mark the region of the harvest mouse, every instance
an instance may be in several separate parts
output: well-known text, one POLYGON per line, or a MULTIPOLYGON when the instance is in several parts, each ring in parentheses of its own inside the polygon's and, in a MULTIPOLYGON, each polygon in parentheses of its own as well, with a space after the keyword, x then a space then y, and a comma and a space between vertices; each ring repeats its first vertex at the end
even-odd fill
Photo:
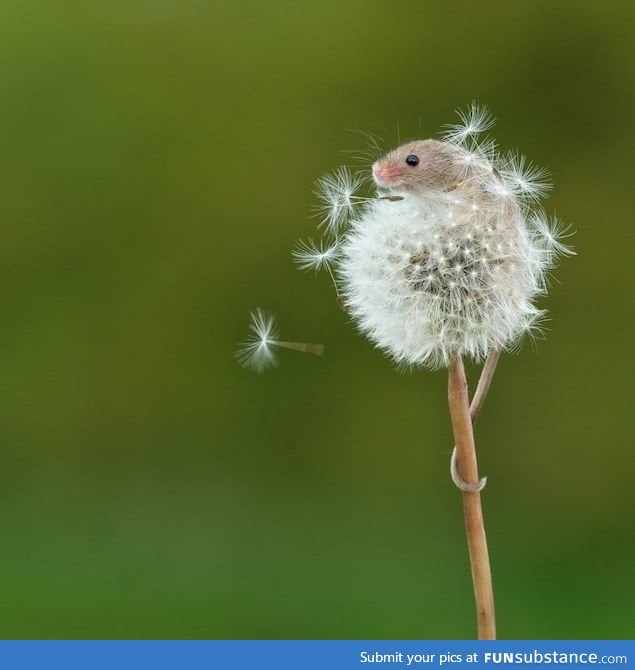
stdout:
POLYGON ((490 200, 487 195, 500 196, 504 194, 501 188, 503 184, 498 173, 485 158, 464 148, 448 142, 429 139, 409 142, 391 151, 374 163, 372 167, 373 178, 379 187, 393 191, 419 195, 433 191, 449 192, 461 187, 462 195, 482 200, 490 200))

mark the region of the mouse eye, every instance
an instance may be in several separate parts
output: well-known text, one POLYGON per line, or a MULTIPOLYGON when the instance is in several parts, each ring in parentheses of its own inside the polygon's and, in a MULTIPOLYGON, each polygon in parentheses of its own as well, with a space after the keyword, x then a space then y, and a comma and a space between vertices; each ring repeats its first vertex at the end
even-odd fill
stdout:
POLYGON ((419 164, 420 160, 418 156, 413 154, 406 156, 405 162, 409 165, 411 166, 415 166, 419 164))

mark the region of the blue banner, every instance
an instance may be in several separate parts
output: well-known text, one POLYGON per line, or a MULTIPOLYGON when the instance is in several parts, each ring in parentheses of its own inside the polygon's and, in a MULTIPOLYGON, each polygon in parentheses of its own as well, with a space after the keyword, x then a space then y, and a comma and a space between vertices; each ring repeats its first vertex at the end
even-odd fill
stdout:
POLYGON ((438 641, 0 641, 0 667, 15 670, 99 670, 103 669, 202 670, 243 670, 262 669, 289 670, 400 670, 404 668, 419 670, 437 669, 526 667, 559 666, 563 667, 616 666, 623 668, 635 668, 635 642, 631 641, 438 641))

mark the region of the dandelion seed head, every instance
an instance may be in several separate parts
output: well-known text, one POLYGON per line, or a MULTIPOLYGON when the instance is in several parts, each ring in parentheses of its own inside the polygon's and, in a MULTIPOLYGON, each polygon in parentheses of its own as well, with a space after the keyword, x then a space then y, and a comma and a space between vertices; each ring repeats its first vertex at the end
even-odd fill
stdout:
MULTIPOLYGON (((531 238, 519 224, 520 209, 513 218, 497 220, 497 225, 479 234, 473 231, 467 242, 444 223, 443 205, 434 199, 428 203, 430 211, 417 230, 402 234, 405 242, 404 253, 397 255, 385 253, 379 244, 373 245, 376 231, 384 226, 399 228, 405 220, 416 215, 407 202, 399 207, 389 207, 392 203, 378 203, 354 224, 342 243, 342 258, 338 265, 346 306, 362 331, 398 363, 435 367, 448 364, 451 357, 458 354, 482 360, 492 348, 504 348, 520 336, 534 313, 532 301, 542 290, 540 279, 526 261, 531 238), (416 244, 423 239, 425 254, 416 244)), ((461 228, 470 228, 470 219, 461 216, 461 228)))
MULTIPOLYGON (((492 128, 494 119, 487 109, 473 102, 468 111, 459 113, 460 122, 447 127, 441 139, 417 140, 401 145, 374 162, 372 172, 378 195, 358 209, 348 208, 348 227, 338 235, 337 250, 330 254, 328 246, 311 243, 295 250, 296 261, 305 269, 333 268, 344 304, 361 332, 403 368, 448 365, 454 356, 467 356, 481 362, 492 349, 513 349, 525 335, 537 332, 545 313, 534 304, 547 290, 546 277, 559 256, 574 253, 564 241, 572 232, 556 219, 550 219, 534 205, 549 191, 548 172, 533 165, 519 153, 500 155, 494 141, 477 137, 492 128)), ((323 200, 332 204, 353 199, 338 176, 322 189, 331 194, 323 200)), ((326 224, 331 232, 339 230, 340 224, 326 224)))

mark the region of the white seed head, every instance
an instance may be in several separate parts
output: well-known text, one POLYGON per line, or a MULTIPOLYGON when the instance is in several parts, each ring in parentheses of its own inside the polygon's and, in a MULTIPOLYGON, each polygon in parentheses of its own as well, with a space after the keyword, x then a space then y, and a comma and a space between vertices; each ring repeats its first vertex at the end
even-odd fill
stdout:
MULTIPOLYGON (((373 164, 373 175, 378 188, 378 198, 369 199, 349 223, 328 263, 334 266, 343 302, 360 330, 399 365, 435 367, 448 364, 455 356, 468 356, 479 362, 493 349, 513 349, 524 335, 536 329, 545 312, 534 305, 536 298, 546 292, 546 277, 560 255, 573 253, 562 241, 570 232, 556 220, 549 221, 542 212, 533 210, 531 204, 547 192, 546 171, 537 168, 517 153, 501 158, 491 142, 480 144, 474 138, 492 126, 493 118, 486 109, 474 104, 460 116, 461 122, 444 132, 444 140, 417 140, 397 148, 373 164)), ((306 245, 295 252, 296 259, 305 270, 320 268, 327 246, 306 245)))

